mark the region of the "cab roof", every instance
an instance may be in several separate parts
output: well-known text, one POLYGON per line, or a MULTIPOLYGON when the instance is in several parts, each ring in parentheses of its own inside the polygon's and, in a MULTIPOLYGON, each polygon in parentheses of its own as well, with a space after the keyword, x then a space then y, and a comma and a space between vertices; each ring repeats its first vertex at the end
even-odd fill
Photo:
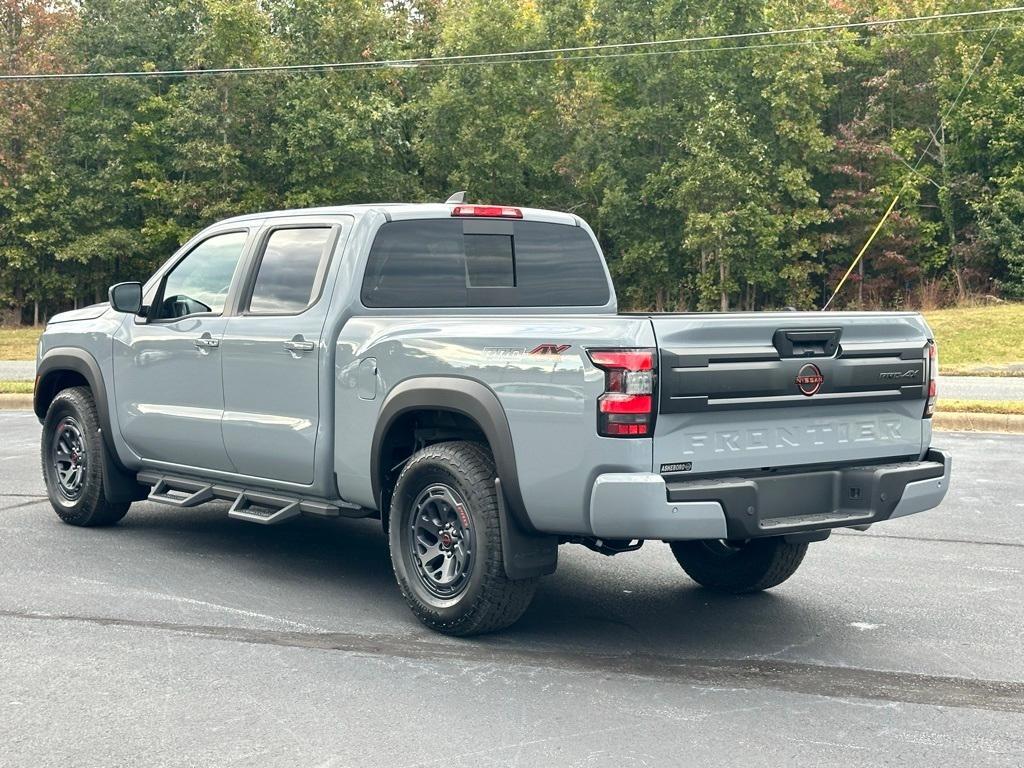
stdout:
MULTIPOLYGON (((390 220, 400 220, 424 218, 450 218, 456 205, 444 203, 366 203, 345 205, 289 209, 245 214, 227 219, 218 223, 230 223, 284 217, 339 215, 364 216, 371 213, 378 213, 390 220)), ((516 206, 502 206, 516 208, 522 212, 524 220, 540 221, 579 226, 581 221, 573 214, 545 209, 531 208, 516 206)))

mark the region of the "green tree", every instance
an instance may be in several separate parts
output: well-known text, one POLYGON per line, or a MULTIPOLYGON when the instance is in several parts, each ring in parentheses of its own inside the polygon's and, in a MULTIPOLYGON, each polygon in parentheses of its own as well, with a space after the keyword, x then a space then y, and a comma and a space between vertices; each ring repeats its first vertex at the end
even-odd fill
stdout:
MULTIPOLYGON (((550 64, 514 64, 451 67, 438 76, 424 97, 421 127, 416 141, 425 192, 440 200, 456 189, 467 189, 472 199, 543 206, 562 200, 562 183, 555 166, 563 140, 554 101, 558 95, 550 64)), ((470 0, 442 5, 438 19, 442 29, 434 55, 469 54, 547 47, 549 39, 544 16, 536 3, 517 0, 470 0)))
MULTIPOLYGON (((951 117, 946 134, 949 138, 949 175, 958 182, 949 188, 950 224, 954 232, 964 233, 952 253, 951 266, 968 290, 991 292, 1001 290, 1012 297, 1024 298, 1024 115, 1020 107, 1024 100, 1024 33, 1019 29, 1010 29, 999 33, 993 42, 999 44, 999 54, 976 74, 973 87, 965 93, 961 106, 951 117)), ((978 59, 976 46, 961 47, 961 71, 978 59)))
MULTIPOLYGON (((750 309, 817 305, 829 294, 898 189, 901 200, 836 305, 890 306, 988 291, 1024 297, 1024 130, 1019 107, 1024 94, 1024 33, 1014 27, 1001 30, 962 96, 959 92, 989 40, 976 18, 951 21, 623 50, 607 47, 601 55, 539 54, 538 61, 264 74, 0 83, 0 303, 16 321, 103 296, 110 282, 144 276, 197 229, 219 218, 252 210, 382 200, 438 200, 463 187, 472 199, 569 209, 590 221, 605 249, 623 307, 666 309, 750 309), (920 169, 909 170, 926 149, 920 169)), ((803 0, 714 0, 697 4, 659 0, 0 0, 0 67, 3 72, 145 70, 352 62, 663 40, 982 8, 981 0, 852 0, 825 4, 803 0)))
MULTIPOLYGON (((53 86, 28 83, 0 82, 0 322, 21 322, 29 305, 33 322, 40 321, 40 304, 66 294, 69 281, 57 271, 53 254, 66 238, 53 211, 64 203, 58 171, 50 154, 53 147, 60 144, 64 135, 59 124, 58 93, 53 86)), ((28 73, 60 70, 65 63, 53 50, 54 42, 73 18, 70 7, 63 3, 34 0, 0 0, 0 73, 28 73)))

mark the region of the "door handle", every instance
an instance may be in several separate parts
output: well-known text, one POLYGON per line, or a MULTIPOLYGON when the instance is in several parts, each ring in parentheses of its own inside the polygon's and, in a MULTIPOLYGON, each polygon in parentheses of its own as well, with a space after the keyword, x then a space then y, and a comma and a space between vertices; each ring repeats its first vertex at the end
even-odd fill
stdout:
POLYGON ((215 348, 219 346, 219 339, 207 337, 199 337, 194 340, 194 344, 197 348, 204 349, 215 348))
POLYGON ((284 348, 291 352, 305 352, 312 351, 315 347, 314 342, 301 340, 292 340, 284 342, 284 348))

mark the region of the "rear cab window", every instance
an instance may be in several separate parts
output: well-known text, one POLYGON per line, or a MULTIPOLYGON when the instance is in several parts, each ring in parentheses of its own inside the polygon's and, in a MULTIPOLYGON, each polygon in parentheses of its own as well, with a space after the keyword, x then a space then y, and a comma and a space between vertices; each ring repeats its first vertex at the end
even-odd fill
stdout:
POLYGON ((519 220, 481 219, 421 219, 389 222, 381 226, 370 250, 361 290, 362 303, 369 308, 413 308, 602 306, 610 300, 608 281, 599 252, 588 232, 581 227, 565 224, 519 220))

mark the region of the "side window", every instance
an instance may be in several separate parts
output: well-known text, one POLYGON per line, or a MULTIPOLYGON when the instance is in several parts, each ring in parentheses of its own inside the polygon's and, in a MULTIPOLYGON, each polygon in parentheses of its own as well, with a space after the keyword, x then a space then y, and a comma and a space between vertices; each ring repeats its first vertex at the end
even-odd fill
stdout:
POLYGON ((260 262, 247 311, 252 314, 297 314, 308 308, 319 296, 328 261, 328 246, 332 231, 329 227, 311 228, 287 228, 273 231, 268 238, 260 262))
POLYGON ((179 318, 195 314, 213 313, 218 314, 222 312, 234 272, 249 234, 243 231, 216 235, 205 240, 198 245, 175 266, 165 279, 160 302, 153 319, 179 318))

